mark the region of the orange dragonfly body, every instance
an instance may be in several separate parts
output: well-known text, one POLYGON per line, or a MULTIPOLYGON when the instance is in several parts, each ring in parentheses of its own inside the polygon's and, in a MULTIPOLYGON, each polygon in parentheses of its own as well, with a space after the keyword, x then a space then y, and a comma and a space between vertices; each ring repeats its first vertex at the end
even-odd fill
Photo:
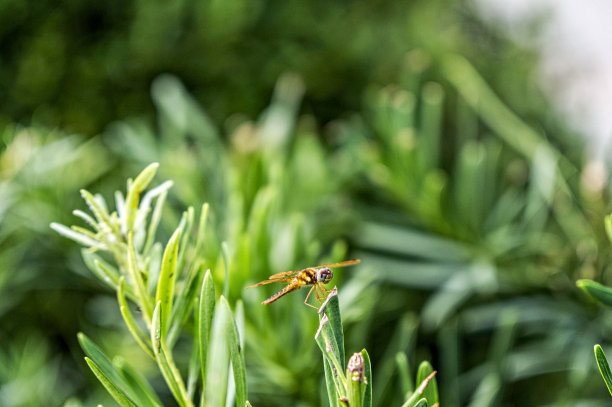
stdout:
POLYGON ((324 294, 328 292, 324 285, 328 283, 333 277, 333 273, 330 268, 333 267, 343 267, 359 263, 360 259, 354 259, 341 262, 321 265, 304 269, 297 271, 290 271, 278 273, 270 276, 269 279, 247 287, 250 288, 277 282, 288 283, 283 289, 261 303, 265 305, 272 303, 288 293, 295 291, 307 285, 312 285, 304 303, 307 305, 316 308, 307 302, 313 290, 315 290, 317 300, 321 301, 324 294))

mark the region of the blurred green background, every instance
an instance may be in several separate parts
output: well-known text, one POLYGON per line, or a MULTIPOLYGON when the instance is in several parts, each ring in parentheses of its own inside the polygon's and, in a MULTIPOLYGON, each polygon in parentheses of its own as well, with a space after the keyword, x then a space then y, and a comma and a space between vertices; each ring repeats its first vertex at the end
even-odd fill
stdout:
MULTIPOLYGON (((0 11, 0 406, 113 404, 84 363, 75 333, 82 331, 113 352, 129 356, 134 347, 121 322, 115 297, 86 270, 76 246, 49 230, 49 222, 76 223, 70 211, 85 208, 77 193, 81 187, 108 197, 153 160, 162 164, 156 182, 173 179, 169 208, 163 216, 164 242, 187 206, 210 202, 217 235, 231 247, 235 261, 230 298, 245 300, 249 398, 254 406, 324 406, 321 357, 312 338, 318 322, 298 294, 263 310, 261 292, 244 292, 241 288, 282 270, 306 267, 339 255, 362 258, 360 267, 337 273, 348 353, 367 348, 372 359, 375 405, 402 405, 395 355, 405 352, 414 371, 422 359, 430 359, 436 370, 444 406, 605 405, 610 401, 591 354, 594 343, 606 344, 612 332, 612 315, 578 293, 574 281, 589 277, 610 284, 609 249, 602 218, 610 209, 609 185, 593 187, 586 166, 584 139, 570 130, 541 92, 534 77, 536 57, 479 20, 470 2, 430 1, 174 1, 37 1, 3 0, 0 11)), ((146 363, 142 368, 164 398, 170 401, 160 379, 146 363)))

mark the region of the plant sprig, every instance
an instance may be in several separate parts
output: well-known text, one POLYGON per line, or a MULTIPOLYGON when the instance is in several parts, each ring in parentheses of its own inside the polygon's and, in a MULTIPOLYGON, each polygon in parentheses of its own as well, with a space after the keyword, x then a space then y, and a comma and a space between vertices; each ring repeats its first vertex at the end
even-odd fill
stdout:
MULTIPOLYGON (((156 361, 158 368, 173 396, 181 407, 192 407, 198 376, 201 380, 200 406, 225 406, 227 398, 235 396, 236 406, 245 406, 247 398, 246 368, 238 330, 228 301, 222 295, 217 301, 210 271, 203 272, 206 259, 200 257, 205 242, 208 205, 203 205, 197 228, 192 228, 196 222, 193 208, 187 209, 163 251, 157 249, 156 234, 167 192, 172 183, 166 182, 150 190, 140 199, 155 175, 159 164, 153 163, 145 168, 134 180, 128 180, 126 198, 118 191, 115 195, 117 210, 110 213, 103 197, 84 191, 80 192, 94 216, 75 210, 75 215, 84 220, 93 229, 51 223, 51 227, 59 233, 85 246, 83 256, 86 264, 99 279, 116 291, 120 312, 129 332, 142 350, 156 361), (192 352, 187 385, 183 379, 180 365, 174 360, 172 349, 187 322, 193 323, 197 328, 191 330, 192 352), (141 311, 144 327, 135 320, 130 309, 130 300, 141 311), (234 387, 227 385, 230 362, 233 373, 234 387), (153 200, 157 200, 152 211, 153 200), (193 321, 188 317, 193 313, 193 321)), ((126 360, 114 362, 82 332, 78 339, 87 356, 86 361, 92 371, 120 406, 163 405, 144 378, 135 376, 136 370, 130 368, 126 360)), ((230 260, 226 253, 224 260, 226 270, 230 260)))

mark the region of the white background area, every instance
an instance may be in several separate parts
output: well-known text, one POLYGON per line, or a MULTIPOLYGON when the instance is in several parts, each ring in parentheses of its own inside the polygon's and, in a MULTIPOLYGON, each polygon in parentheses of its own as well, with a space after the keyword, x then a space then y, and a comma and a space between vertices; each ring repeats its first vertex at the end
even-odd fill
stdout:
POLYGON ((542 88, 548 93, 573 127, 583 134, 588 139, 590 155, 594 158, 611 163, 612 133, 612 0, 474 0, 486 21, 504 26, 512 38, 537 50, 540 56, 540 67, 542 88), (543 21, 541 28, 534 33, 527 34, 523 28, 533 23, 535 18, 543 21))

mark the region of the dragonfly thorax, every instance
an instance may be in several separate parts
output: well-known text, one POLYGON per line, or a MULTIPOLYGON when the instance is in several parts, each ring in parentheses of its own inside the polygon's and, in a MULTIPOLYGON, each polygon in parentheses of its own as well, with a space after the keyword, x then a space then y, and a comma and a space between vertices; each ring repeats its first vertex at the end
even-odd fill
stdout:
POLYGON ((327 283, 332 279, 333 275, 332 271, 328 268, 327 267, 317 270, 316 276, 317 282, 325 284, 327 283))

